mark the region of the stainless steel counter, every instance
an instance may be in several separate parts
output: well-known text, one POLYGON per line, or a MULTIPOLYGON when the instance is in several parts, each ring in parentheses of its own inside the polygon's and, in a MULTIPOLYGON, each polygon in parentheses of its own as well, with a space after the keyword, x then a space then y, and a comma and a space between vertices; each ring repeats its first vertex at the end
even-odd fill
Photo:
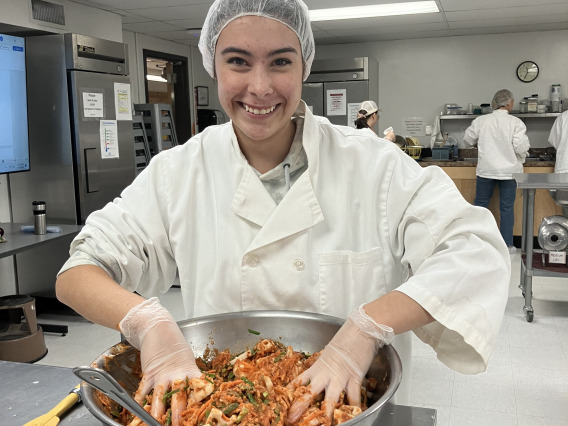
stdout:
POLYGON ((562 274, 536 270, 533 266, 533 256, 534 214, 535 194, 537 189, 568 189, 568 174, 540 173, 536 174, 532 173, 529 174, 519 173, 513 174, 513 178, 517 183, 517 187, 523 190, 523 214, 521 247, 522 255, 520 281, 519 287, 525 300, 523 310, 527 321, 532 322, 534 318, 534 310, 532 306, 532 276, 568 277, 568 274, 562 274))
POLYGON ((513 178, 517 183, 518 189, 568 189, 568 174, 557 173, 535 173, 527 174, 520 173, 516 174, 513 174, 513 178))
MULTIPOLYGON (((0 361, 0 410, 3 426, 20 426, 33 419, 48 412, 64 398, 80 381, 72 372, 71 368, 66 368, 0 361)), ((436 422, 436 410, 432 409, 387 404, 381 412, 380 418, 375 426, 434 426, 436 422)), ((79 403, 64 415, 61 420, 60 425, 87 426, 93 426, 101 424, 95 417, 91 415, 83 404, 79 403)))

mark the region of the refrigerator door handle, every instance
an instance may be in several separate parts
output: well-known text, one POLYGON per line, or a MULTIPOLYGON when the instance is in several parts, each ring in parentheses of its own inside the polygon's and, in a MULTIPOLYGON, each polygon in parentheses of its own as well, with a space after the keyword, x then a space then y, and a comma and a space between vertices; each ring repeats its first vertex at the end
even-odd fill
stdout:
POLYGON ((86 179, 87 193, 99 192, 100 188, 99 175, 98 164, 99 160, 97 157, 97 148, 88 148, 84 150, 84 157, 85 165, 86 179))

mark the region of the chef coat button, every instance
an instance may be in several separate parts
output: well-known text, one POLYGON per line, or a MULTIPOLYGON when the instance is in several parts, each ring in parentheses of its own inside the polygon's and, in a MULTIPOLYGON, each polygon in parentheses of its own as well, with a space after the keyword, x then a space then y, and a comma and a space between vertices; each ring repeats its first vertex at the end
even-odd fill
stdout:
POLYGON ((252 255, 248 257, 247 262, 248 266, 253 267, 253 268, 258 266, 261 263, 259 257, 255 255, 252 255))
POLYGON ((305 269, 305 264, 303 260, 299 259, 295 259, 294 262, 294 268, 295 266, 296 270, 301 271, 305 269))

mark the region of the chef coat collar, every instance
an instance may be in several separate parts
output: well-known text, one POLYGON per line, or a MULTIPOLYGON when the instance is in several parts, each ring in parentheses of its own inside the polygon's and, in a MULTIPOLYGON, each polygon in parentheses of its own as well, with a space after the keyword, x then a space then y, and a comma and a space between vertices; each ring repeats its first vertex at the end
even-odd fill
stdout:
MULTIPOLYGON (((263 227, 249 248, 249 251, 311 227, 323 220, 323 214, 315 194, 315 185, 317 180, 319 143, 321 137, 317 122, 302 100, 294 115, 298 128, 303 121, 302 142, 308 161, 308 170, 301 175, 279 205, 275 203, 250 165, 244 164, 242 177, 233 197, 232 208, 235 213, 244 218, 263 227)), ((239 156, 246 163, 246 159, 239 148, 237 139, 233 129, 232 134, 233 145, 239 156)))

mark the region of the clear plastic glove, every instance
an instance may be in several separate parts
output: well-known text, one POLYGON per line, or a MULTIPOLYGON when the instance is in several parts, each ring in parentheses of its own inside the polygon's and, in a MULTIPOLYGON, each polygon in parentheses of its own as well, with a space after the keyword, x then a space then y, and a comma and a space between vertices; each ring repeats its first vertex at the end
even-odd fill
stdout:
POLYGON ((309 392, 294 402, 290 410, 288 418, 289 423, 296 423, 319 393, 325 392, 324 403, 325 413, 330 417, 342 391, 346 391, 347 400, 350 405, 360 407, 361 395, 361 383, 370 366, 373 359, 380 347, 391 342, 394 337, 392 328, 377 323, 367 315, 362 305, 353 311, 348 319, 325 348, 316 362, 288 386, 292 389, 299 385, 309 385, 309 392))
POLYGON ((162 399, 169 388, 173 388, 176 381, 185 380, 186 377, 193 378, 201 376, 201 372, 196 364, 194 355, 192 350, 172 316, 160 303, 157 298, 151 298, 131 309, 119 325, 121 331, 132 346, 138 348, 141 352, 141 363, 143 376, 135 395, 135 400, 142 403, 150 391, 154 389, 150 413, 158 420, 164 413, 166 409, 162 399))

